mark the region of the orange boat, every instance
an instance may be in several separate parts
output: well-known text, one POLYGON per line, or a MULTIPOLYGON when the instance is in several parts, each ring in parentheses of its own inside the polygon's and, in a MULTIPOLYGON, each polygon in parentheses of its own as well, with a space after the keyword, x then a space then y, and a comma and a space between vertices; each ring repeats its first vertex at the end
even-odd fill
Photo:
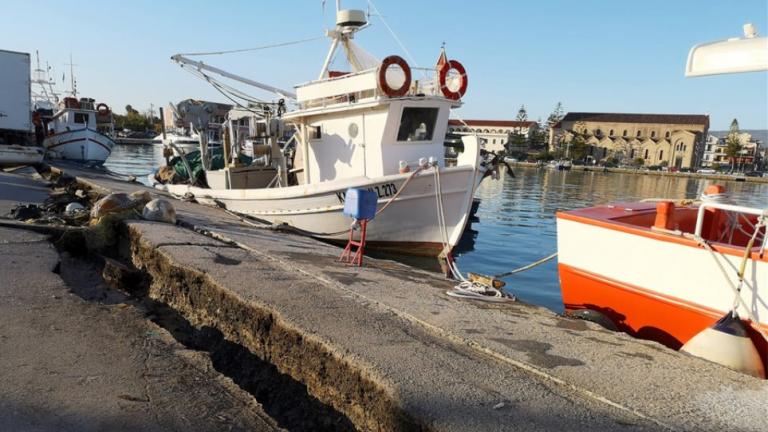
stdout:
POLYGON ((714 201, 677 207, 672 201, 654 202, 617 203, 558 213, 557 222, 560 279, 564 306, 567 311, 588 310, 598 312, 612 321, 618 329, 641 338, 655 340, 677 350, 694 336, 717 321, 734 306, 733 278, 754 231, 758 230, 756 240, 749 251, 748 275, 741 289, 737 311, 744 317, 755 317, 749 320, 749 334, 763 359, 768 353, 768 345, 759 330, 768 333, 768 256, 765 252, 765 220, 768 210, 737 206, 714 201))
MULTIPOLYGON (((768 257, 765 252, 768 210, 725 203, 724 188, 712 184, 698 202, 676 203, 672 201, 617 203, 557 213, 559 269, 563 301, 566 311, 592 311, 583 315, 605 323, 608 319, 619 329, 637 337, 654 340, 757 376, 765 376, 768 350, 768 257), (749 342, 747 335, 755 346, 742 349, 749 342)), ((697 45, 691 49, 686 66, 686 77, 762 71, 768 71, 768 38, 759 37, 753 25, 745 24, 744 37, 697 45)))

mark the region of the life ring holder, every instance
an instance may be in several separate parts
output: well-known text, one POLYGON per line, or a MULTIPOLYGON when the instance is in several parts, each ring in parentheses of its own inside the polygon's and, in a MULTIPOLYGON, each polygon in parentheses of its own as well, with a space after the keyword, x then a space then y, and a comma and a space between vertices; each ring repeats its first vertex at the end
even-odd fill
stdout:
POLYGON ((409 90, 411 83, 411 70, 408 64, 402 57, 395 55, 390 55, 384 59, 379 67, 378 74, 378 83, 381 90, 384 94, 390 97, 400 97, 405 95, 409 90), (387 70, 394 65, 398 65, 403 71, 405 75, 405 79, 402 85, 398 88, 394 89, 387 83, 386 76, 387 70))
POLYGON ((468 80, 465 68, 461 63, 455 60, 450 60, 442 65, 439 71, 439 83, 441 91, 446 98, 453 100, 459 100, 466 92, 468 84, 468 80), (449 89, 447 85, 447 79, 449 70, 455 70, 459 73, 460 81, 459 89, 455 91, 449 89))

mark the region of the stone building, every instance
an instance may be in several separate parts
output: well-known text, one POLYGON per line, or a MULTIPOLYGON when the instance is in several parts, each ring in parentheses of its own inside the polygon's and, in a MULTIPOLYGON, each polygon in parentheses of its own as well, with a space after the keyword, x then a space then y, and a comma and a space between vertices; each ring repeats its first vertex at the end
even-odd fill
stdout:
POLYGON ((629 164, 641 159, 645 166, 661 165, 682 168, 694 168, 700 164, 709 127, 709 115, 671 114, 588 113, 583 112, 571 112, 551 128, 549 136, 549 151, 566 150, 575 138, 582 138, 586 144, 586 161, 596 163, 613 158, 624 164, 629 164))
POLYGON ((515 150, 522 151, 527 151, 531 136, 537 130, 538 126, 536 122, 530 121, 490 120, 465 120, 463 121, 451 119, 448 125, 448 132, 459 134, 476 134, 485 141, 483 148, 488 151, 505 152, 508 148, 511 152, 515 150), (524 136, 524 144, 518 148, 510 148, 510 140, 514 145, 513 135, 518 134, 524 136))

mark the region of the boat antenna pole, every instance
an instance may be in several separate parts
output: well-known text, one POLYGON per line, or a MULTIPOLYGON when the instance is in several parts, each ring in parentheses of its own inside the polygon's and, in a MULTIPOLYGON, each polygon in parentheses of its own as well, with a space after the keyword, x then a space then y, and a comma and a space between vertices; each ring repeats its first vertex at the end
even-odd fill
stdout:
POLYGON ((336 0, 336 27, 332 30, 326 30, 326 35, 332 39, 332 43, 317 79, 320 80, 325 78, 328 74, 328 69, 340 44, 342 44, 349 62, 355 72, 362 70, 362 67, 354 52, 349 45, 349 40, 353 38, 356 32, 368 26, 369 25, 364 18, 362 23, 341 22, 339 13, 341 10, 341 0, 336 0))
POLYGON ((73 64, 72 57, 72 56, 70 52, 70 62, 66 65, 70 66, 70 71, 71 91, 73 98, 77 98, 76 79, 75 81, 74 73, 74 69, 75 64, 73 64))

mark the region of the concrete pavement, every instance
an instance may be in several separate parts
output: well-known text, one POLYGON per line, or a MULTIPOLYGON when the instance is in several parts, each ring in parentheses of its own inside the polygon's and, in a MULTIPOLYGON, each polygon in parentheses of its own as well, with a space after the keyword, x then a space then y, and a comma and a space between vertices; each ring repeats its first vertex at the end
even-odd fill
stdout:
MULTIPOLYGON (((148 295, 173 307, 198 328, 211 328, 306 387, 313 396, 344 414, 360 430, 692 430, 765 430, 764 417, 768 399, 767 383, 623 334, 611 333, 586 322, 562 318, 543 308, 518 303, 499 305, 462 301, 444 296, 451 283, 437 275, 388 261, 370 259, 362 270, 337 264, 339 249, 310 239, 250 227, 223 211, 174 200, 180 223, 195 230, 141 221, 130 221, 120 248, 122 256, 151 276, 148 295)), ((72 174, 105 191, 132 191, 140 187, 104 176, 66 168, 72 174)))

